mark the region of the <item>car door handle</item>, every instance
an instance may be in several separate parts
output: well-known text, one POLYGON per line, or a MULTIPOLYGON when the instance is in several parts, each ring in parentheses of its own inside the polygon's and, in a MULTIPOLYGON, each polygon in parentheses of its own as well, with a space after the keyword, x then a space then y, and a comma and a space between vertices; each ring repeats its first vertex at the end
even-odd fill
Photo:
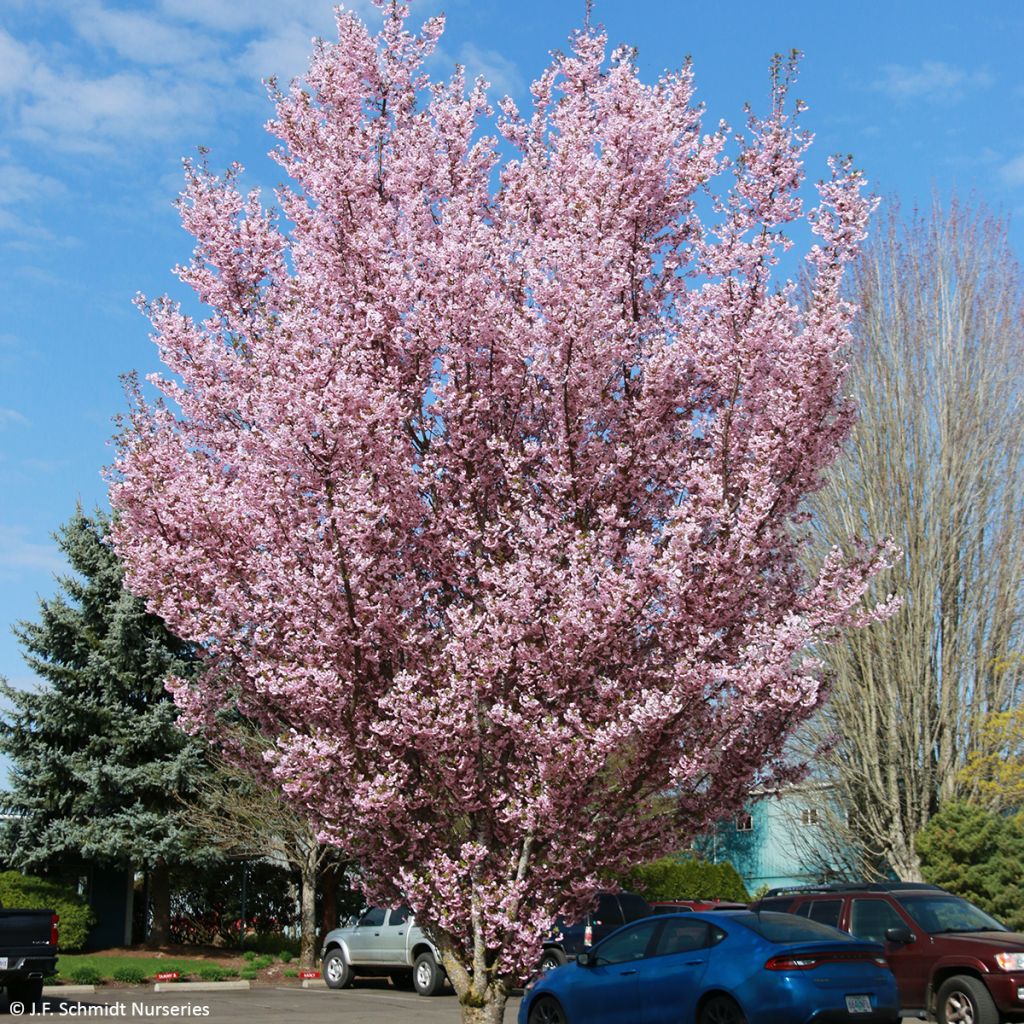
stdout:
POLYGON ((638 973, 638 969, 631 969, 620 972, 620 976, 633 975, 638 973))
POLYGON ((701 965, 706 963, 706 961, 701 959, 696 959, 698 960, 693 960, 684 962, 684 965, 701 965))

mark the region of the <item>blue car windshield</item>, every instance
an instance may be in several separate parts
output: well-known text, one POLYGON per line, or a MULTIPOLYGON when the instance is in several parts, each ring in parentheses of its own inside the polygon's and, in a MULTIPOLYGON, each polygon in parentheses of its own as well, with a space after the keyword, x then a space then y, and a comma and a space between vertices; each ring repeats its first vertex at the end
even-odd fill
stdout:
POLYGON ((852 937, 830 926, 793 914, 773 912, 730 914, 730 920, 735 920, 772 943, 795 943, 813 941, 853 941, 852 937))

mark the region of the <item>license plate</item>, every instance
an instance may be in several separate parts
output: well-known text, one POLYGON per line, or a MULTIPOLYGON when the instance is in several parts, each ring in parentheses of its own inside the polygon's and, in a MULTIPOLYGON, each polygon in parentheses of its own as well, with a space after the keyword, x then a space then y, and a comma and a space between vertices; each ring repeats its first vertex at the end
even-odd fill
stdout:
POLYGON ((0 969, 8 969, 8 957, 0 957, 0 969))
POLYGON ((870 996, 866 995, 849 995, 845 997, 847 1010, 850 1014, 857 1013, 870 1013, 872 1009, 871 1004, 870 996))

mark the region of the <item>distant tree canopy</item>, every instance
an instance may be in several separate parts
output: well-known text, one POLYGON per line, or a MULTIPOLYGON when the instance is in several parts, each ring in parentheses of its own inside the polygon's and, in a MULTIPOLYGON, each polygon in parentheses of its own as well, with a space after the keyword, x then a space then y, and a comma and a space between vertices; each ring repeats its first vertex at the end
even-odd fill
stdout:
POLYGON ((750 899, 741 877, 730 862, 713 863, 702 860, 667 857, 636 868, 622 879, 622 884, 650 901, 707 898, 718 898, 745 902, 750 899))
MULTIPOLYGON (((1016 708, 991 714, 985 718, 980 728, 978 746, 970 755, 961 774, 961 783, 972 791, 978 801, 994 810, 1015 811, 1024 810, 1024 708, 1016 708)), ((1022 657, 1018 654, 1014 660, 1019 664, 1022 657)))
POLYGON ((1019 931, 1024 929, 1024 824, 1020 816, 1008 816, 960 801, 946 804, 916 836, 916 847, 925 880, 944 887, 971 901, 1009 927, 1019 931))
POLYGON ((19 623, 14 630, 24 650, 27 664, 45 683, 36 689, 21 690, 0 679, 0 691, 10 706, 0 714, 0 751, 11 760, 11 790, 0 798, 12 815, 0 830, 0 856, 13 866, 52 870, 94 861, 151 871, 153 880, 156 941, 166 941, 166 880, 169 865, 211 856, 182 821, 177 797, 188 794, 205 771, 203 746, 176 728, 177 710, 163 688, 167 675, 189 676, 193 669, 193 652, 123 587, 123 569, 108 541, 110 519, 98 511, 89 517, 80 507, 55 537, 73 572, 58 578, 59 594, 40 601, 39 621, 19 623))
POLYGON ((857 305, 848 386, 860 412, 846 454, 827 472, 825 486, 810 496, 820 556, 841 536, 892 536, 902 552, 891 574, 873 584, 866 605, 895 592, 903 601, 894 616, 821 649, 832 689, 803 754, 815 759, 817 777, 832 784, 820 808, 837 859, 855 852, 857 874, 896 874, 904 880, 921 880, 922 868, 912 842, 934 812, 952 800, 977 798, 975 786, 960 773, 973 754, 991 749, 982 727, 988 715, 1019 706, 1024 688, 1024 530, 1024 275, 1008 238, 1007 223, 981 206, 956 202, 904 217, 893 207, 858 261, 847 297, 857 305))

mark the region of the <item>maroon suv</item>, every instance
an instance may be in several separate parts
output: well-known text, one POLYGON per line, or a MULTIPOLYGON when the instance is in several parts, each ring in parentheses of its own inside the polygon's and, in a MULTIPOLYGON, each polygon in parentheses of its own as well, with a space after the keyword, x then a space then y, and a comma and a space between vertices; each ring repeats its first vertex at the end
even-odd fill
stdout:
POLYGON ((896 882, 879 884, 853 884, 772 890, 751 909, 791 912, 837 927, 856 936, 885 944, 887 961, 897 980, 904 1016, 932 1014, 942 1024, 997 1024, 1001 1021, 1024 1021, 1024 934, 1011 932, 973 904, 939 887, 925 884, 896 882))

